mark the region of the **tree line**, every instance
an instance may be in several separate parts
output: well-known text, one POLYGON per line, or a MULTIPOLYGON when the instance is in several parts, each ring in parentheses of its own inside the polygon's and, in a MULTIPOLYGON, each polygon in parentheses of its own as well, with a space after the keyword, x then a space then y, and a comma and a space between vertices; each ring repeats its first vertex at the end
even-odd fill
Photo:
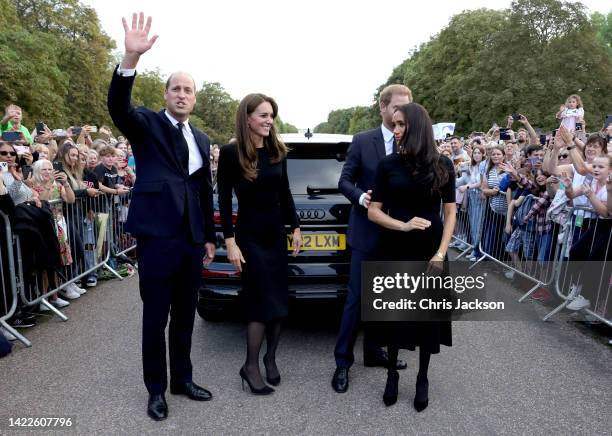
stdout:
POLYGON ((380 125, 377 100, 380 92, 387 84, 402 83, 412 90, 415 101, 427 108, 434 122, 456 122, 456 132, 462 135, 475 131, 487 130, 493 122, 502 123, 509 114, 520 113, 526 115, 533 124, 549 130, 559 126, 555 114, 571 93, 580 95, 585 106, 587 130, 593 131, 601 129, 606 113, 612 113, 612 11, 606 15, 595 13, 588 17, 584 4, 555 0, 515 0, 507 10, 482 9, 466 11, 452 17, 448 25, 427 42, 412 50, 408 57, 394 69, 389 78, 374 93, 374 103, 370 106, 341 109, 330 112, 327 121, 317 125, 314 132, 351 134, 380 125))
MULTIPOLYGON (((24 125, 31 128, 37 121, 43 121, 51 127, 63 127, 85 124, 96 125, 113 125, 106 107, 106 97, 113 70, 120 61, 121 55, 115 51, 116 45, 101 27, 96 11, 76 0, 0 0, 0 101, 1 109, 10 103, 18 104, 24 111, 24 125)), ((214 143, 226 143, 234 134, 235 113, 239 103, 218 82, 205 82, 197 89, 197 104, 189 121, 206 132, 214 143)), ((163 96, 165 81, 159 70, 140 72, 133 89, 133 103, 138 106, 144 106, 160 111, 164 106, 163 96)), ((281 133, 297 132, 297 128, 277 117, 276 126, 281 133)))

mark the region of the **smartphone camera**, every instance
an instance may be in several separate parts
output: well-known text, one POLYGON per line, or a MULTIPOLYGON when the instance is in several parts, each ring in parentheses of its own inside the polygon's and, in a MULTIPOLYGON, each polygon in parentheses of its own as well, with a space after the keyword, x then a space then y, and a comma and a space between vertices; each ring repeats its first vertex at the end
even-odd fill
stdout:
POLYGON ((539 141, 542 146, 546 145, 547 138, 546 135, 540 135, 539 137, 539 141))
POLYGON ((578 131, 582 131, 583 127, 583 123, 577 122, 575 124, 575 130, 578 131))
POLYGON ((62 162, 55 160, 57 161, 53 161, 52 164, 54 170, 59 172, 63 172, 64 170, 62 162))
POLYGON ((512 139, 509 133, 509 129, 505 128, 501 128, 500 131, 500 140, 504 140, 504 141, 512 139))
POLYGON ((521 115, 519 114, 512 114, 512 117, 514 121, 519 121, 521 117, 521 115))
POLYGON ((72 129, 72 133, 74 136, 78 136, 80 135, 82 131, 82 127, 73 127, 72 129))
POLYGON ((12 142, 19 141, 21 138, 21 132, 17 131, 6 131, 2 133, 2 140, 8 142, 12 142))

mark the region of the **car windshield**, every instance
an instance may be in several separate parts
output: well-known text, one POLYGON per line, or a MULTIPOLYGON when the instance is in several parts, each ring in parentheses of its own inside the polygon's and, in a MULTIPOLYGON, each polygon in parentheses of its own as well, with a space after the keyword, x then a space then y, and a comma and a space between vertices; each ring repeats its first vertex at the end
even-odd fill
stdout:
POLYGON ((308 189, 336 190, 346 154, 348 144, 287 144, 291 150, 288 156, 287 163, 289 181, 292 194, 297 195, 308 195, 308 189))

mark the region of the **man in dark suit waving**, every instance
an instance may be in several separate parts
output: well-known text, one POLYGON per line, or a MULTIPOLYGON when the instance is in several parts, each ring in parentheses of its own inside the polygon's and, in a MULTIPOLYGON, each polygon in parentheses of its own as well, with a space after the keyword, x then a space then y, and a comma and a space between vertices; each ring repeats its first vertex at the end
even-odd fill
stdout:
MULTIPOLYGON (((396 84, 388 86, 382 90, 379 100, 379 107, 383 122, 381 126, 372 130, 356 134, 349 148, 339 182, 339 189, 352 203, 348 232, 348 242, 352 250, 350 277, 347 297, 334 353, 336 362, 336 368, 332 380, 332 388, 339 393, 347 392, 349 384, 348 371, 354 360, 353 350, 359 327, 361 307, 361 262, 370 260, 378 242, 379 230, 377 225, 368 220, 367 213, 371 197, 371 189, 374 184, 375 172, 379 161, 385 156, 394 152, 392 117, 397 108, 412 101, 411 90, 403 85, 396 84)), ((364 366, 386 366, 388 362, 386 353, 369 338, 366 328, 364 332, 364 366)), ((406 363, 398 359, 397 369, 406 369, 406 363)))
POLYGON ((169 333, 170 393, 184 395, 193 400, 203 401, 212 399, 211 393, 193 382, 190 355, 197 294, 202 266, 211 263, 215 253, 215 240, 211 175, 209 164, 210 144, 207 136, 189 124, 188 119, 196 101, 194 79, 186 73, 173 73, 168 80, 164 94, 166 109, 158 113, 131 105, 131 91, 139 58, 152 47, 158 36, 148 37, 152 19, 133 14, 131 28, 123 21, 125 32, 125 54, 120 66, 114 72, 108 95, 108 108, 114 122, 130 141, 138 168, 138 176, 133 192, 126 229, 137 238, 140 292, 143 303, 143 323, 142 346, 144 382, 149 393, 147 412, 152 419, 161 420, 167 418, 168 410, 165 395, 167 384, 165 331, 170 314, 169 333))

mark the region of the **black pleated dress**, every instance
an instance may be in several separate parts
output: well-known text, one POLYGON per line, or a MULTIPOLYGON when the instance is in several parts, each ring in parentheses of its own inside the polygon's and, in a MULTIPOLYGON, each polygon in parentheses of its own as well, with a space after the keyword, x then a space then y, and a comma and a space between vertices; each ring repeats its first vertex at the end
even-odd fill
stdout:
POLYGON ((270 163, 269 151, 264 147, 258 149, 257 178, 253 181, 249 181, 243 176, 238 157, 237 144, 228 144, 221 148, 217 175, 219 206, 221 221, 225 238, 235 237, 246 263, 242 265, 242 291, 240 295, 241 306, 246 321, 268 322, 286 317, 288 313, 288 256, 286 223, 292 230, 300 226, 288 182, 286 160, 274 164, 270 163), (235 227, 232 223, 232 191, 235 192, 238 202, 238 216, 235 227))
MULTIPOLYGON (((399 154, 391 154, 382 159, 378 164, 372 195, 372 201, 383 203, 382 209, 393 218, 406 222, 415 217, 419 217, 431 221, 431 225, 428 229, 405 232, 383 229, 375 260, 398 261, 428 261, 437 253, 443 232, 443 223, 440 215, 441 203, 455 203, 455 173, 451 160, 445 157, 441 158, 449 173, 449 181, 438 191, 432 191, 430 183, 424 177, 412 176, 405 167, 399 154)), ((394 345, 404 349, 414 350, 417 345, 432 353, 440 353, 440 344, 452 347, 452 327, 450 321, 422 322, 397 322, 375 323, 372 327, 374 338, 381 346, 394 345)))

